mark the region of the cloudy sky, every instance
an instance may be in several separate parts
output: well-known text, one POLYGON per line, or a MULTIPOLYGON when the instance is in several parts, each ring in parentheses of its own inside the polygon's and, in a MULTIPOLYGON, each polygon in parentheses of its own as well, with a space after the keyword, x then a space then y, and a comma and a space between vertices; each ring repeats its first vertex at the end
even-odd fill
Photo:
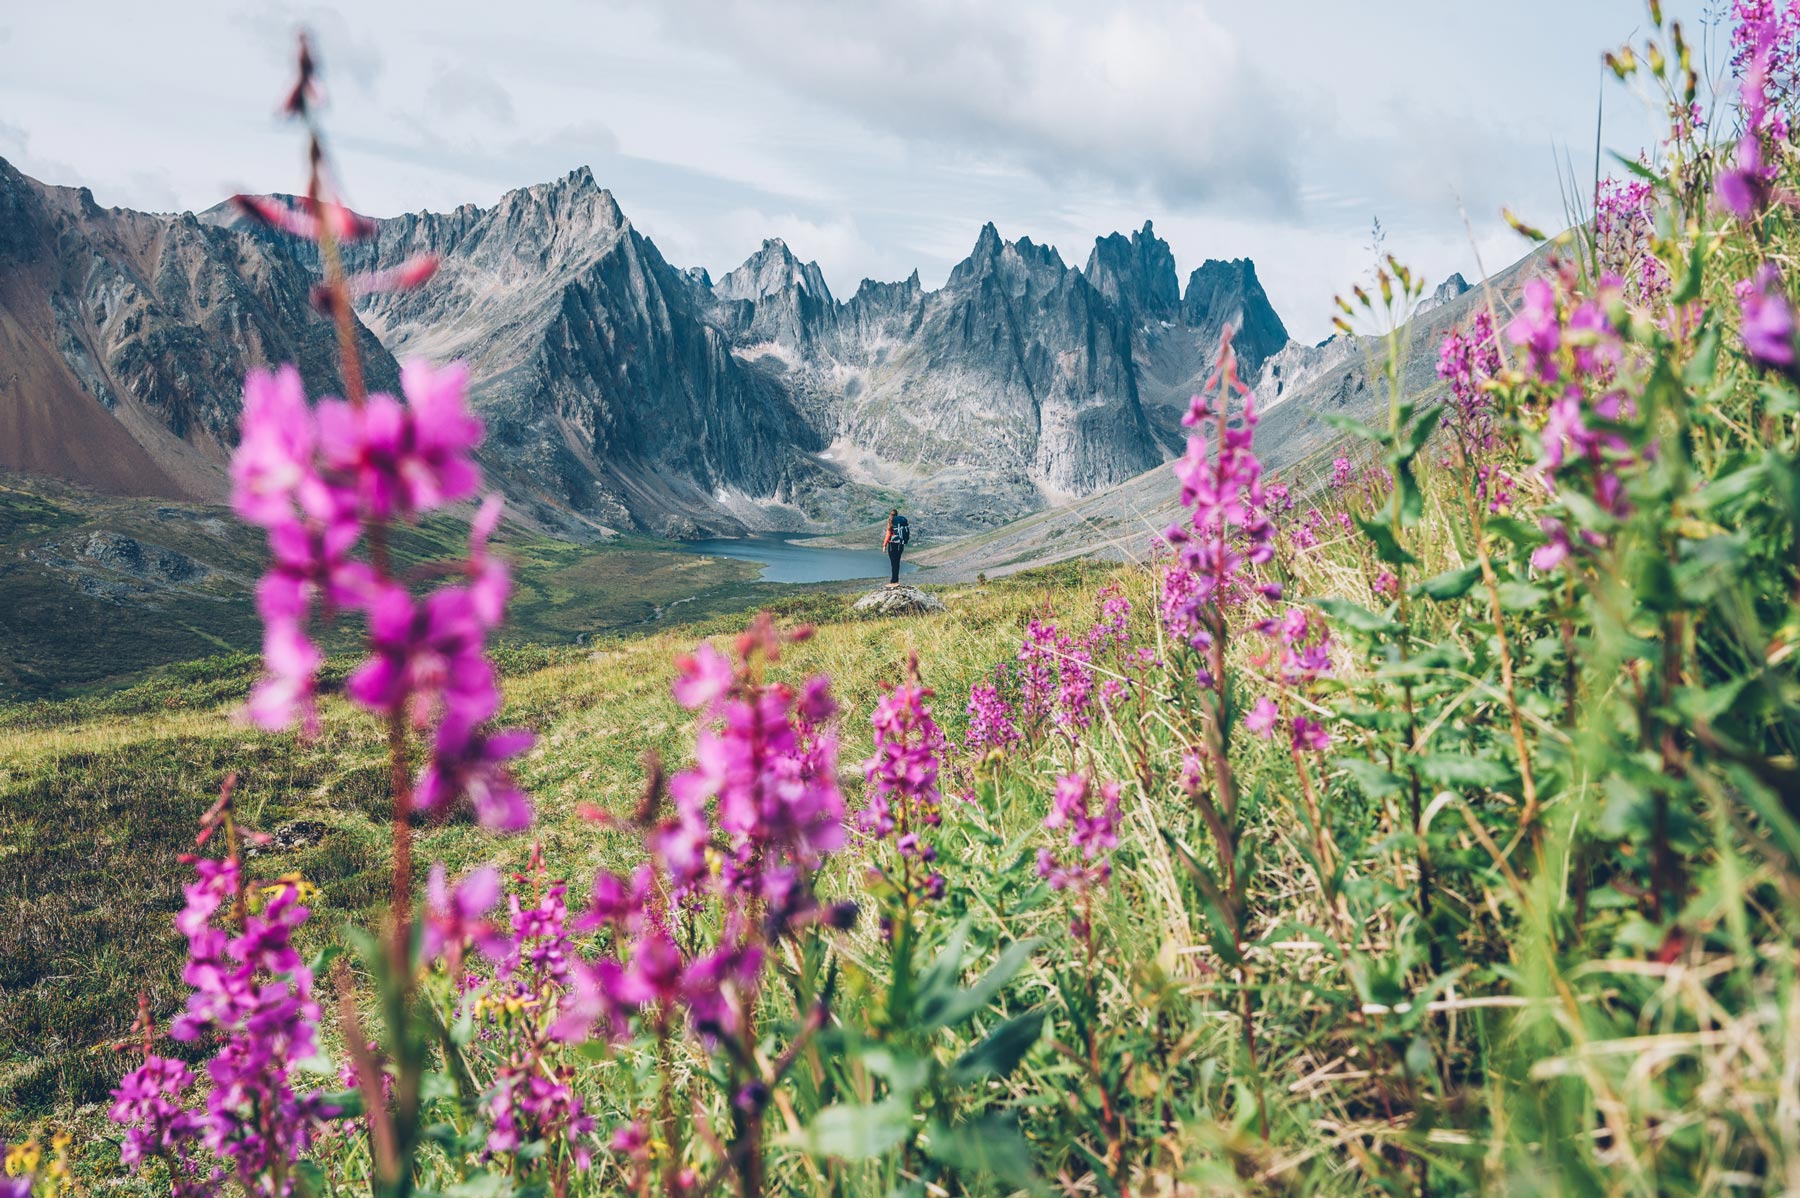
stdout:
MULTIPOLYGON (((862 277, 900 278, 916 267, 928 287, 940 283, 989 219, 1006 235, 1050 242, 1079 265, 1098 235, 1153 220, 1185 273, 1206 258, 1250 256, 1294 335, 1314 340, 1328 333, 1331 295, 1367 269, 1372 217, 1386 227, 1386 246, 1432 278, 1500 267, 1519 251, 1497 216, 1502 203, 1541 225, 1556 226, 1563 210, 1555 163, 1564 155, 1591 177, 1597 110, 1608 149, 1636 153, 1651 135, 1644 101, 1603 75, 1598 55, 1640 29, 1642 0, 1278 0, 1127 0, 512 0, 508 3, 238 3, 231 0, 91 0, 0 9, 0 154, 44 182, 89 185, 101 203, 164 210, 205 208, 235 190, 296 190, 302 185, 299 135, 271 114, 288 76, 294 29, 312 29, 327 75, 334 152, 351 201, 374 215, 492 201, 504 191, 588 165, 672 262, 724 272, 774 234, 821 265, 833 290, 847 296, 862 277)), ((1692 0, 1685 16, 1700 31, 1717 0, 1692 0)))

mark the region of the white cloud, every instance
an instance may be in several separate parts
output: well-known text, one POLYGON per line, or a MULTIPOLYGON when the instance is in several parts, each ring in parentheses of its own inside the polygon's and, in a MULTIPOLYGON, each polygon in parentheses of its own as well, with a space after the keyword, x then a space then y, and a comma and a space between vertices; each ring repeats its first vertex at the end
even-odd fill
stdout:
POLYGON ((1194 0, 1151 0, 1131 6, 1095 5, 1082 0, 1013 0, 1007 3, 925 0, 904 4, 845 3, 841 0, 662 0, 666 34, 674 40, 703 45, 821 105, 856 114, 876 129, 932 146, 934 153, 1011 160, 1051 179, 1128 179, 1171 201, 1229 197, 1285 206, 1293 201, 1296 137, 1279 90, 1230 31, 1194 0))
POLYGON ((485 69, 467 60, 453 64, 440 62, 425 95, 427 103, 436 107, 442 113, 451 117, 471 115, 481 117, 498 125, 511 126, 515 119, 511 94, 485 69))

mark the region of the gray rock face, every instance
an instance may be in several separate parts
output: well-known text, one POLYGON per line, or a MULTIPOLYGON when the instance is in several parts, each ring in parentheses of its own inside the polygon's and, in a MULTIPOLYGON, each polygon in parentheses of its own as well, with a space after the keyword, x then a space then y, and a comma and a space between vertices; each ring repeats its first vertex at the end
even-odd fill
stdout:
POLYGON ((531 495, 547 521, 563 508, 602 526, 736 531, 768 524, 754 501, 783 505, 835 482, 811 455, 825 444, 793 406, 784 388, 736 358, 727 333, 707 320, 696 278, 670 266, 584 168, 556 182, 509 193, 494 206, 384 220, 362 264, 382 268, 429 251, 443 260, 430 287, 374 298, 363 306, 365 318, 400 356, 460 357, 470 364, 475 400, 491 426, 484 463, 516 495, 531 495))
POLYGON ((1249 260, 1208 260, 1189 275, 1185 295, 1179 289, 1173 255, 1148 222, 1128 241, 1118 233, 1098 240, 1085 272, 1100 292, 1116 297, 1132 330, 1132 350, 1142 408, 1164 452, 1178 452, 1186 437, 1180 422, 1191 397, 1212 373, 1224 327, 1232 325, 1241 376, 1254 381, 1266 360, 1289 344, 1288 332, 1273 308, 1249 260))
POLYGON ((1272 306, 1249 258, 1228 261, 1208 260, 1191 273, 1182 302, 1183 324, 1200 334, 1202 341, 1216 345, 1227 322, 1235 327, 1233 343, 1244 377, 1254 378, 1264 360, 1290 343, 1289 333, 1272 306))
POLYGON ((901 584, 872 591, 861 597, 853 606, 854 611, 870 615, 890 616, 920 615, 946 611, 946 606, 936 596, 909 585, 901 584))
POLYGON ((760 250, 710 289, 717 302, 713 317, 739 343, 769 342, 804 353, 811 351, 819 338, 829 336, 835 327, 838 308, 816 263, 800 263, 779 238, 764 241, 760 250))
MULTIPOLYGON (((1155 359, 1164 329, 1182 317, 1173 255, 1148 223, 1129 239, 1117 234, 1098 240, 1085 270, 1070 269, 1052 247, 1004 239, 990 223, 938 292, 923 292, 916 274, 899 284, 864 281, 851 301, 822 309, 807 306, 819 291, 804 268, 771 242, 732 276, 732 305, 716 321, 732 330, 739 350, 780 373, 805 413, 832 440, 832 453, 855 481, 905 491, 910 508, 945 531, 994 526, 1039 508, 1114 485, 1162 459, 1167 442, 1155 422, 1147 415, 1142 390, 1155 359)), ((1199 368, 1191 352, 1184 372, 1182 382, 1199 368)))

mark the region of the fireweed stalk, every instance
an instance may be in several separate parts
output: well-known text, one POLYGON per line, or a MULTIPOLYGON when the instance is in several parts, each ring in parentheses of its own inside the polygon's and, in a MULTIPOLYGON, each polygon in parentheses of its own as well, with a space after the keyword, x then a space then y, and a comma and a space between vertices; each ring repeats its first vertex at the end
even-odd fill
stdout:
MULTIPOLYGON (((1219 870, 1216 882, 1199 869, 1192 874, 1228 923, 1230 957, 1238 961, 1243 1042, 1252 1073, 1258 1070, 1248 962, 1242 952, 1247 932, 1246 885, 1240 850, 1239 793, 1228 750, 1233 714, 1226 663, 1228 634, 1227 608, 1254 591, 1269 599, 1280 598, 1279 583, 1254 583, 1248 569, 1271 561, 1275 528, 1266 515, 1260 463, 1251 447, 1257 420, 1250 390, 1238 377, 1230 325, 1222 335, 1216 369, 1201 393, 1194 395, 1183 423, 1191 429, 1185 454, 1174 466, 1183 506, 1193 509, 1184 524, 1171 527, 1164 536, 1176 551, 1176 563, 1165 571, 1163 612, 1173 631, 1202 656, 1196 677, 1201 693, 1202 723, 1200 752, 1209 776, 1194 775, 1187 790, 1214 841, 1219 870), (1242 419, 1233 426, 1229 406, 1235 396, 1244 399, 1242 419)), ((1270 1134, 1259 1078, 1258 1099, 1263 1136, 1270 1134)))
POLYGON ((1083 1065, 1100 1098, 1102 1124, 1107 1140, 1104 1161, 1120 1194, 1126 1192, 1128 1169, 1123 1118, 1116 1098, 1109 1089, 1102 1054, 1101 1014, 1098 991, 1100 969, 1093 906, 1094 895, 1111 877, 1110 853, 1119 846, 1122 785, 1117 782, 1104 782, 1096 788, 1088 774, 1076 773, 1058 778, 1044 828, 1061 833, 1067 842, 1056 849, 1040 848, 1035 871, 1056 891, 1066 892, 1074 902, 1069 931, 1081 945, 1084 1008, 1079 1017, 1084 1039, 1083 1065))
POLYGON ((202 822, 195 846, 202 848, 222 829, 225 857, 190 856, 197 880, 185 889, 186 903, 175 923, 189 943, 183 979, 191 988, 185 1011, 173 1022, 171 1037, 184 1043, 207 1039, 216 1048, 205 1069, 210 1086, 202 1112, 187 1111, 183 1099, 195 1078, 180 1062, 153 1054, 154 1024, 146 1002, 139 1003, 144 1062, 115 1089, 110 1116, 126 1130, 121 1157, 133 1169, 154 1158, 165 1162, 175 1195, 211 1193, 233 1180, 249 1194, 277 1198, 290 1190, 292 1168, 332 1112, 317 1093, 298 1093, 294 1087, 293 1071, 317 1057, 316 1032, 320 1011, 311 994, 312 974, 291 945, 291 933, 307 919, 302 883, 290 877, 253 888, 244 880, 240 854, 241 830, 233 817, 231 800, 236 778, 231 776, 202 822), (203 1178, 194 1150, 202 1145, 222 1163, 203 1178))
POLYGON ((940 765, 947 743, 932 714, 933 691, 921 683, 917 652, 909 654, 904 681, 887 689, 873 712, 874 752, 863 764, 868 800, 856 823, 874 843, 892 842, 892 852, 871 858, 869 880, 880 905, 880 932, 891 948, 894 984, 889 992, 888 1019, 897 1025, 910 1004, 918 913, 944 895, 945 879, 936 867, 937 851, 931 836, 941 821, 940 765))
MULTIPOLYGON (((343 270, 339 245, 371 235, 373 223, 350 212, 335 195, 316 113, 316 73, 310 47, 301 39, 297 80, 284 107, 307 131, 309 175, 305 201, 297 208, 259 197, 238 197, 245 214, 281 232, 314 241, 326 275, 313 300, 335 321, 345 398, 309 403, 296 370, 253 371, 246 381, 241 444, 232 459, 233 507, 242 518, 267 530, 272 565, 257 587, 266 673, 251 694, 246 715, 262 729, 317 731, 316 677, 324 657, 308 633, 312 621, 355 610, 366 617, 369 655, 345 684, 351 701, 381 718, 386 725, 392 810, 392 879, 386 959, 377 970, 390 1057, 398 1067, 390 1101, 364 1042, 346 985, 340 988, 343 1018, 371 1128, 378 1193, 404 1196, 412 1189, 426 1051, 416 1002, 412 928, 412 822, 415 808, 443 812, 466 799, 488 827, 511 832, 530 822, 530 808, 508 774, 507 762, 531 743, 528 734, 484 730, 501 702, 484 639, 500 623, 509 586, 504 566, 484 547, 499 518, 498 500, 490 500, 474 523, 470 558, 443 571, 460 577, 420 597, 392 569, 385 530, 394 519, 410 520, 478 493, 482 476, 473 456, 484 429, 467 407, 467 370, 409 362, 402 370, 403 399, 365 390, 351 304, 354 296, 425 282, 436 263, 422 259, 395 271, 352 279, 343 270), (429 737, 427 764, 415 784, 410 747, 414 734, 429 737)), ((207 1147, 233 1160, 239 1182, 256 1193, 285 1193, 289 1170, 320 1112, 315 1107, 288 1111, 287 1063, 311 1055, 318 1010, 310 997, 310 975, 286 946, 286 932, 307 916, 294 885, 274 890, 259 916, 246 910, 227 803, 223 817, 233 850, 222 865, 201 859, 181 927, 191 942, 190 982, 200 988, 175 1034, 231 1034, 242 1025, 236 992, 208 990, 262 974, 286 978, 285 1031, 260 1038, 285 1049, 273 1056, 250 1041, 214 1060, 207 1147), (204 926, 213 909, 230 901, 241 935, 230 940, 204 926), (248 1094, 256 1126, 227 1124, 243 1113, 248 1094)))
MULTIPOLYGON (((702 1051, 720 1059, 730 1126, 716 1133, 702 1124, 696 1134, 716 1150, 712 1174, 703 1177, 687 1172, 679 1144, 669 1139, 664 1192, 709 1191, 729 1175, 743 1198, 756 1198, 764 1191, 763 1121, 774 1092, 828 1016, 829 987, 802 1013, 799 1029, 772 1062, 759 1054, 758 1004, 772 957, 787 942, 854 924, 854 904, 820 905, 812 881, 823 860, 845 844, 843 800, 836 783, 837 739, 829 724, 837 709, 824 678, 811 679, 798 693, 763 679, 764 665, 777 659, 783 639, 765 612, 737 642, 736 662, 706 644, 678 661, 674 697, 700 718, 695 767, 677 774, 666 787, 675 812, 663 815, 663 787, 657 771, 635 826, 644 840, 650 864, 633 876, 601 872, 580 928, 610 931, 612 951, 592 962, 575 963, 572 998, 556 1032, 561 1039, 620 1038, 634 1025, 656 1042, 660 1069, 657 1122, 659 1133, 671 1136, 677 1121, 672 1069, 665 1067, 683 1025, 702 1051)), ((789 640, 811 635, 801 628, 789 640)))

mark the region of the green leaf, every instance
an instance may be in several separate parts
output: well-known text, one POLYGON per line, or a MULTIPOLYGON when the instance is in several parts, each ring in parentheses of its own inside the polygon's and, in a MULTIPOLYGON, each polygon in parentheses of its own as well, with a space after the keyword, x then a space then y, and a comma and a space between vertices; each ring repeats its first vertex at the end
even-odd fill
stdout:
POLYGON ((1673 186, 1667 178, 1650 167, 1634 158, 1628 157, 1613 150, 1612 155, 1628 172, 1641 178, 1658 190, 1672 194, 1673 186))
POLYGON ((1424 754, 1417 758, 1415 765, 1420 775, 1439 785, 1451 787, 1494 787, 1502 784, 1512 777, 1511 769, 1497 762, 1477 757, 1458 754, 1424 754))
POLYGON ((1409 461, 1423 449, 1445 413, 1445 406, 1439 405, 1425 412, 1407 432, 1405 450, 1401 460, 1409 461))
POLYGON ((1702 262, 1709 239, 1703 236, 1694 238, 1686 271, 1668 297, 1668 303, 1677 306, 1686 304, 1699 297, 1703 280, 1702 262))
POLYGON ((360 1090, 355 1088, 320 1092, 320 1099, 325 1107, 338 1113, 333 1118, 346 1119, 360 1117, 364 1112, 364 1103, 360 1090))
POLYGON ((322 1167, 312 1160, 302 1160, 295 1163, 294 1176, 296 1192, 303 1198, 324 1198, 331 1192, 328 1179, 322 1167))
POLYGON ((926 970, 916 980, 914 1000, 915 1007, 928 1003, 939 1003, 956 990, 962 974, 970 924, 969 919, 964 919, 952 931, 944 947, 926 970))
POLYGON ((934 1120, 929 1127, 929 1140, 923 1145, 926 1155, 953 1170, 987 1174, 1008 1187, 1038 1189, 1039 1181, 1029 1145, 1014 1118, 1008 1113, 994 1113, 951 1126, 934 1120))
POLYGON ((1408 565, 1416 563, 1416 558, 1400 546, 1393 531, 1388 525, 1356 517, 1355 522, 1362 532, 1375 546, 1379 557, 1390 565, 1408 565))
POLYGON ((1544 542, 1545 538, 1538 528, 1512 517, 1497 515, 1489 515, 1485 522, 1486 529, 1505 539, 1520 548, 1532 548, 1544 542))
POLYGON ((315 979, 323 979, 327 974, 333 963, 344 951, 343 945, 331 944, 322 948, 312 959, 309 966, 311 973, 315 979))
POLYGON ((910 1096, 924 1087, 930 1079, 931 1060, 880 1046, 864 1048, 860 1053, 860 1059, 867 1068, 887 1080, 892 1094, 910 1096))
POLYGON ((873 1104, 840 1104, 825 1108, 800 1132, 786 1138, 786 1142, 816 1156, 830 1157, 846 1161, 868 1160, 879 1156, 903 1142, 912 1129, 911 1102, 902 1103, 891 1100, 873 1104))
POLYGON ((1768 476, 1764 463, 1759 460, 1744 468, 1721 474, 1697 492, 1694 498, 1699 506, 1709 511, 1714 511, 1768 486, 1768 476))
POLYGON ((1716 372, 1717 357, 1721 339, 1717 324, 1709 322, 1698 340, 1693 356, 1683 370, 1683 381, 1688 387, 1702 391, 1712 382, 1716 372))
POLYGON ((924 1027, 953 1026, 969 1018, 987 1006, 1022 968, 1039 942, 1035 937, 1013 943, 1003 951, 993 967, 969 989, 951 991, 948 995, 921 996, 919 1008, 921 1023, 924 1027))
POLYGON ((501 1198, 514 1192, 512 1178, 502 1173, 480 1172, 435 1192, 435 1198, 501 1198))
POLYGON ((454 1080, 448 1073, 441 1071, 431 1071, 423 1074, 420 1079, 421 1084, 420 1093, 421 1100, 428 1103, 433 1101, 453 1099, 457 1097, 457 1090, 454 1080))
POLYGON ((1348 757, 1339 759, 1336 763, 1343 766, 1367 798, 1378 799, 1401 789, 1404 784, 1403 779, 1374 762, 1359 758, 1348 757))
POLYGON ((1347 600, 1333 597, 1316 597, 1308 601, 1325 613, 1337 627, 1370 634, 1384 634, 1398 631, 1400 626, 1391 620, 1347 600))
POLYGON ((1481 576, 1481 569, 1478 562, 1468 566, 1443 572, 1418 584, 1412 589, 1414 594, 1423 594, 1435 600, 1444 601, 1458 598, 1466 594, 1481 576))
POLYGON ((1388 435, 1359 420, 1339 413, 1321 411, 1320 416, 1325 422, 1338 430, 1359 438, 1381 445, 1386 445, 1389 441, 1388 435))
POLYGON ((1545 588, 1519 581, 1507 581, 1499 584, 1497 589, 1501 608, 1506 611, 1521 612, 1535 609, 1549 598, 1549 593, 1545 588))
POLYGON ((966 1085, 990 1077, 1003 1078, 1009 1075, 1041 1037, 1044 1020, 1043 1012, 1030 1012, 1005 1021, 991 1031, 983 1041, 962 1055, 952 1067, 951 1078, 956 1085, 966 1085))
POLYGON ((1400 517, 1403 525, 1412 526, 1421 518, 1423 509, 1423 496, 1409 458, 1403 458, 1394 464, 1394 473, 1400 517))

